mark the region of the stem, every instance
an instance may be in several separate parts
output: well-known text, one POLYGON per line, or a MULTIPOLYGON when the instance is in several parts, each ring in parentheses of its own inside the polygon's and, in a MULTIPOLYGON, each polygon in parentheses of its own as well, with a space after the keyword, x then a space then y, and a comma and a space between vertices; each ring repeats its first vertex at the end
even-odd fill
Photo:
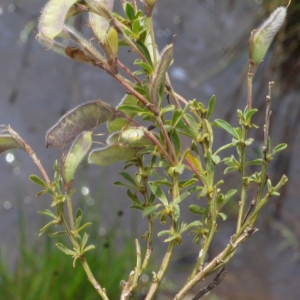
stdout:
MULTIPOLYGON (((148 292, 146 297, 145 300, 149 300, 153 298, 161 282, 162 278, 163 278, 170 263, 171 257, 172 257, 177 240, 173 240, 169 243, 167 251, 162 261, 161 266, 161 267, 158 273, 154 275, 153 281, 148 292)), ((172 201, 179 197, 179 184, 178 175, 177 173, 173 173, 172 178, 172 201)), ((172 232, 176 233, 178 229, 177 229, 179 221, 178 219, 176 222, 171 214, 171 221, 170 232, 172 232)))
POLYGON ((154 224, 153 220, 151 216, 148 216, 148 231, 147 244, 147 248, 145 256, 141 269, 141 272, 142 274, 148 265, 148 263, 149 263, 153 248, 152 244, 153 242, 153 230, 154 224))
POLYGON ((215 271, 217 269, 221 267, 230 260, 226 261, 226 260, 231 258, 233 253, 236 251, 237 247, 250 237, 253 232, 256 232, 251 227, 248 231, 247 229, 238 235, 237 234, 233 237, 231 241, 222 252, 218 255, 211 261, 202 269, 198 272, 195 275, 191 280, 187 282, 183 288, 176 294, 174 300, 179 300, 183 299, 186 294, 200 281, 208 275, 215 271))
POLYGON ((73 208, 70 196, 69 194, 66 195, 67 201, 67 203, 69 218, 71 230, 73 232, 75 232, 75 225, 73 212, 73 208))
POLYGON ((131 77, 137 82, 141 84, 143 83, 142 80, 141 81, 138 77, 134 76, 130 69, 125 66, 120 60, 118 60, 118 64, 120 67, 121 68, 131 77))
POLYGON ((50 186, 51 182, 43 166, 40 161, 37 157, 36 154, 29 144, 26 143, 25 140, 20 137, 18 133, 13 130, 10 126, 6 126, 6 129, 14 139, 15 139, 23 146, 23 150, 32 158, 35 164, 36 164, 45 180, 47 185, 50 186))
POLYGON ((215 187, 213 195, 210 202, 211 204, 211 211, 210 209, 211 214, 211 218, 210 227, 208 235, 203 241, 196 264, 194 268, 187 281, 187 282, 191 280, 199 271, 203 269, 205 259, 210 246, 214 235, 217 228, 217 221, 216 223, 217 215, 217 206, 216 208, 217 192, 215 187))
MULTIPOLYGON (((96 290, 99 295, 105 300, 109 300, 107 296, 104 288, 102 289, 100 285, 96 280, 91 270, 90 269, 88 264, 83 255, 79 258, 79 259, 87 275, 88 279, 92 284, 96 290)), ((80 249, 80 247, 77 241, 74 237, 72 233, 69 229, 64 212, 62 209, 61 211, 59 205, 58 207, 59 211, 59 215, 61 216, 63 226, 75 250, 80 249)))
POLYGON ((149 101, 134 89, 133 87, 122 75, 118 74, 111 74, 122 86, 132 94, 142 103, 147 107, 154 113, 154 111, 157 115, 157 112, 153 110, 153 105, 151 105, 149 101))
POLYGON ((241 176, 242 186, 241 195, 241 199, 239 202, 239 209, 238 216, 237 227, 236 231, 239 231, 240 228, 243 220, 244 208, 245 208, 246 200, 247 183, 244 179, 246 175, 246 146, 245 142, 247 138, 247 130, 243 124, 242 127, 242 140, 240 141, 241 155, 241 176))
MULTIPOLYGON (((272 112, 271 109, 271 95, 272 89, 274 82, 269 82, 269 91, 267 97, 266 95, 266 100, 267 104, 265 117, 264 132, 263 156, 263 160, 261 174, 261 181, 259 187, 256 205, 259 205, 260 201, 261 201, 264 187, 266 183, 267 175, 267 169, 269 162, 267 156, 268 153, 270 149, 268 149, 268 141, 269 133, 270 117, 272 112)), ((257 218, 255 218, 254 223, 256 219, 257 218)))
POLYGON ((83 268, 85 271, 89 281, 90 281, 93 286, 99 295, 105 300, 109 300, 109 299, 106 294, 105 288, 101 288, 100 284, 97 282, 86 260, 83 256, 80 259, 81 265, 82 263, 83 268))
POLYGON ((145 299, 145 300, 149 300, 153 299, 154 295, 158 288, 161 282, 161 281, 165 274, 170 262, 172 256, 174 251, 174 248, 176 244, 176 240, 174 240, 169 243, 167 251, 162 261, 161 267, 158 273, 154 275, 153 281, 145 299))
POLYGON ((252 60, 249 60, 248 80, 248 96, 247 100, 248 110, 249 112, 252 108, 252 89, 253 77, 255 73, 257 67, 252 60))
POLYGON ((177 159, 173 145, 171 142, 169 137, 165 129, 164 125, 160 116, 156 116, 158 117, 156 119, 160 129, 161 130, 166 142, 168 148, 172 158, 173 158, 173 166, 177 164, 177 159))

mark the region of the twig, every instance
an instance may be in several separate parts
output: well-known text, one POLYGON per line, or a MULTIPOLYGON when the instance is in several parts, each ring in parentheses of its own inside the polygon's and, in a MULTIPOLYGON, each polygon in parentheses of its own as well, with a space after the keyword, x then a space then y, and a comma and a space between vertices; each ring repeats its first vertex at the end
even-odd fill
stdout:
POLYGON ((251 60, 249 60, 248 80, 248 96, 247 100, 248 110, 249 112, 252 108, 252 89, 253 77, 255 73, 257 65, 251 60))
POLYGON ((197 300, 199 299, 213 289, 223 281, 225 277, 226 273, 225 267, 223 266, 219 271, 213 281, 205 288, 201 289, 197 295, 193 298, 190 300, 197 300))
POLYGON ((26 141, 22 139, 17 132, 15 132, 9 125, 5 127, 7 128, 6 129, 14 139, 18 141, 23 147, 23 150, 29 155, 30 155, 34 162, 37 166, 42 174, 45 180, 47 185, 50 186, 51 182, 43 166, 40 161, 37 157, 35 152, 34 151, 30 146, 30 145, 25 142, 26 141))
POLYGON ((241 225, 243 225, 246 221, 251 212, 255 206, 256 202, 257 195, 256 198, 252 200, 246 213, 243 220, 241 225))
POLYGON ((142 79, 141 81, 138 77, 134 76, 130 69, 125 66, 122 62, 118 60, 118 64, 121 69, 122 69, 131 77, 137 82, 141 84, 142 84, 142 79))

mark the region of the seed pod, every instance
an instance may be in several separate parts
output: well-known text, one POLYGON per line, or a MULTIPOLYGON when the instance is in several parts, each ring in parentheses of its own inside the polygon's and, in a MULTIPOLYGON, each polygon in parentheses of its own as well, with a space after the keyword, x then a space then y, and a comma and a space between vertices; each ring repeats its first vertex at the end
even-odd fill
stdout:
POLYGON ((23 146, 13 137, 9 134, 0 134, 0 153, 4 152, 8 150, 19 149, 23 149, 23 146))
POLYGON ((144 132, 145 128, 141 127, 137 128, 135 127, 131 127, 118 132, 113 133, 109 136, 107 140, 107 144, 110 145, 117 144, 117 143, 121 144, 125 146, 134 147, 139 147, 144 148, 150 145, 152 145, 152 143, 148 138, 144 136, 144 132))
POLYGON ((113 3, 113 1, 107 0, 87 0, 85 1, 89 8, 91 12, 98 14, 100 16, 101 16, 110 21, 110 20, 114 18, 113 14, 112 14, 111 10, 113 3))
POLYGON ((161 96, 160 95, 160 91, 165 80, 167 71, 173 60, 173 44, 166 46, 161 55, 161 57, 154 74, 153 79, 150 86, 150 101, 153 103, 158 104, 160 100, 161 96))
POLYGON ((257 66, 264 58, 267 51, 274 37, 279 30, 283 23, 285 19, 287 10, 286 7, 278 7, 271 15, 259 28, 254 30, 251 32, 249 57, 252 62, 257 66))
POLYGON ((65 48, 65 54, 72 59, 78 62, 88 63, 89 64, 96 65, 96 64, 95 60, 94 60, 83 52, 83 51, 76 47, 69 47, 69 46, 65 48))
POLYGON ((97 101, 88 102, 75 108, 67 113, 51 128, 49 130, 46 135, 46 147, 50 146, 55 147, 62 147, 71 142, 75 140, 75 139, 81 132, 90 130, 102 123, 109 121, 117 117, 118 113, 114 107, 109 104, 104 102, 100 100, 95 100, 97 101))
POLYGON ((76 0, 49 0, 43 10, 39 22, 38 26, 39 32, 47 38, 52 40, 62 31, 66 17, 70 8, 78 1, 76 0))
POLYGON ((95 164, 101 166, 106 166, 114 163, 120 161, 127 161, 133 159, 138 151, 142 149, 138 148, 130 148, 125 146, 121 144, 113 144, 115 145, 110 145, 106 147, 93 150, 89 155, 88 162, 92 164, 95 164))
POLYGON ((72 145, 67 155, 63 161, 63 169, 62 167, 63 175, 63 179, 66 185, 67 184, 73 179, 78 166, 85 156, 89 150, 92 144, 92 132, 90 131, 84 131, 78 136, 72 145))

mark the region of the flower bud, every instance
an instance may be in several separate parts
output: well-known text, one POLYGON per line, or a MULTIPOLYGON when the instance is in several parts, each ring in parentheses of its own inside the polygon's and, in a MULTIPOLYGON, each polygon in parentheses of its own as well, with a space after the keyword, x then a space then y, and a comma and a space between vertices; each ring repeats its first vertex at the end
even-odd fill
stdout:
POLYGON ((250 50, 249 57, 252 62, 257 66, 263 60, 268 49, 274 37, 279 30, 283 23, 285 19, 286 15, 286 7, 278 7, 271 15, 258 29, 254 29, 251 33, 250 42, 250 50))

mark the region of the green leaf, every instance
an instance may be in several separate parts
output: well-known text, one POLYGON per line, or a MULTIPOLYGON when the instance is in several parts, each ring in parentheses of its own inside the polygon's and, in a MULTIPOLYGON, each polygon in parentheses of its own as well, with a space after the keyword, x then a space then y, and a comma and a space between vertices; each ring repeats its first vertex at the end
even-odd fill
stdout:
POLYGON ((251 161, 250 161, 245 164, 247 165, 261 165, 263 163, 263 159, 256 159, 251 161))
POLYGON ((170 235, 171 233, 171 231, 169 230, 164 230, 160 231, 157 235, 159 237, 167 235, 170 235))
POLYGON ((170 242, 178 238, 179 238, 178 234, 174 234, 172 235, 168 238, 163 240, 163 242, 170 242))
POLYGON ((72 250, 69 249, 62 244, 60 243, 56 243, 58 244, 55 244, 58 249, 68 255, 75 256, 76 256, 76 252, 72 250))
POLYGON ((173 201, 177 204, 178 204, 180 203, 190 195, 190 192, 187 191, 183 193, 173 201))
POLYGON ((160 187, 160 186, 153 182, 149 182, 149 185, 151 190, 156 197, 166 206, 168 206, 168 201, 166 196, 160 187))
POLYGON ((215 104, 216 102, 216 98, 214 94, 210 99, 209 101, 208 108, 206 116, 206 117, 208 121, 211 116, 214 110, 215 104))
POLYGON ((149 64, 137 59, 134 63, 135 65, 139 65, 147 74, 152 74, 153 70, 152 66, 149 64))
POLYGON ((219 212, 218 214, 222 219, 224 222, 227 218, 227 215, 225 213, 219 212))
POLYGON ((273 154, 274 154, 283 150, 286 149, 287 145, 288 144, 282 143, 273 148, 272 153, 273 154))
POLYGON ((127 195, 131 201, 139 205, 140 207, 142 203, 141 201, 140 201, 136 195, 137 194, 133 194, 128 188, 127 193, 127 195))
POLYGON ((180 232, 182 233, 188 230, 189 230, 194 227, 198 227, 202 225, 201 221, 197 220, 195 221, 194 221, 185 226, 183 230, 180 232))
POLYGON ((155 205, 146 207, 143 212, 142 216, 145 217, 147 216, 158 209, 158 208, 162 206, 161 204, 157 204, 155 205))
POLYGON ((137 40, 136 45, 140 51, 141 51, 145 58, 148 62, 151 65, 149 66, 153 66, 150 53, 149 53, 148 49, 142 42, 138 41, 137 40))
POLYGON ((90 222, 88 222, 86 223, 79 228, 77 230, 78 233, 84 229, 92 225, 92 223, 90 222))
POLYGON ((139 19, 135 19, 132 24, 132 28, 133 32, 137 35, 139 35, 140 31, 141 28, 139 19))
POLYGON ((190 186, 197 182, 199 180, 195 178, 191 178, 193 179, 184 180, 180 181, 179 184, 181 188, 185 188, 190 186))
POLYGON ((231 172, 238 171, 238 167, 234 166, 235 167, 227 167, 224 171, 224 175, 227 174, 231 172))
POLYGON ((137 187, 137 185, 135 181, 131 175, 129 173, 125 172, 119 172, 119 173, 123 178, 129 182, 135 187, 137 187))
POLYGON ((57 225, 58 223, 58 221, 56 220, 52 220, 52 221, 48 223, 43 227, 39 230, 39 235, 43 234, 49 227, 53 225, 57 225))
POLYGON ((180 216, 180 208, 178 204, 174 202, 171 202, 170 206, 172 209, 173 217, 175 222, 177 222, 179 220, 180 216))
POLYGON ((85 250, 83 252, 85 253, 94 249, 95 249, 95 246, 91 244, 92 245, 90 245, 83 249, 85 250))
POLYGON ((133 21, 135 18, 135 12, 133 7, 130 3, 126 2, 125 7, 125 13, 127 18, 131 21, 133 21))
POLYGON ((48 187, 46 183, 39 177, 36 175, 30 175, 29 178, 32 182, 36 184, 45 188, 47 188, 48 187))
POLYGON ((183 111, 181 110, 175 110, 172 116, 172 120, 171 125, 173 128, 176 127, 177 123, 181 120, 183 115, 183 111))
POLYGON ((43 210, 38 211, 38 214, 47 215, 55 219, 57 219, 57 217, 54 213, 47 209, 43 209, 43 210))
POLYGON ((66 235, 66 231, 58 231, 60 232, 56 232, 48 234, 49 237, 56 237, 66 235))
POLYGON ((177 130, 173 130, 170 137, 171 137, 171 141, 174 147, 175 151, 176 157, 179 157, 180 152, 181 148, 181 141, 179 136, 177 132, 177 130))
POLYGON ((86 244, 88 240, 88 236, 87 233, 84 233, 81 244, 81 251, 83 251, 83 248, 84 250, 86 244))
POLYGON ((140 113, 145 112, 145 109, 137 106, 138 105, 123 105, 118 109, 121 111, 127 113, 127 112, 136 113, 140 113))
POLYGON ((226 131, 238 140, 240 139, 240 138, 235 128, 234 128, 227 122, 221 119, 217 119, 211 124, 214 125, 225 130, 226 131))
POLYGON ((189 206, 189 210, 193 213, 197 215, 203 215, 205 213, 206 209, 195 204, 193 204, 189 206))
POLYGON ((251 117, 259 110, 255 109, 251 109, 250 111, 247 111, 246 116, 246 122, 248 123, 251 119, 251 117))

